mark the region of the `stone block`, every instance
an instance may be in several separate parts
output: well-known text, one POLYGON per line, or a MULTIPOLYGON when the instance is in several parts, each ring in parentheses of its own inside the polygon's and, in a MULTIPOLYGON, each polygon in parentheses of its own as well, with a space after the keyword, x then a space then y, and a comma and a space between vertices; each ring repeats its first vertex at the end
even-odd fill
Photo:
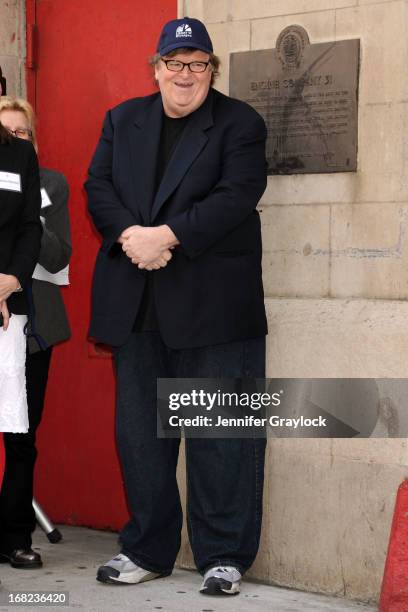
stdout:
POLYGON ((295 23, 305 28, 309 35, 311 43, 326 42, 335 39, 335 11, 325 11, 315 13, 305 13, 293 15, 277 16, 269 18, 253 20, 251 23, 251 50, 266 49, 275 48, 277 39, 282 30, 286 27, 295 23))
POLYGON ((273 446, 275 454, 283 453, 287 455, 304 453, 310 456, 315 455, 323 455, 332 458, 371 463, 379 463, 383 465, 396 465, 408 467, 408 440, 404 438, 389 439, 391 438, 356 438, 351 439, 335 438, 308 438, 310 439, 295 438, 291 439, 277 438, 270 441, 269 446, 273 446))
POLYGON ((353 461, 364 461, 368 463, 379 463, 383 465, 396 465, 404 467, 408 467, 408 443, 407 439, 399 439, 371 438, 364 439, 358 438, 352 439, 331 439, 331 454, 338 459, 353 461))
POLYGON ((178 14, 179 18, 186 16, 198 19, 205 21, 204 14, 204 0, 178 0, 178 14))
POLYGON ((328 295, 329 287, 329 266, 330 262, 329 245, 330 212, 328 206, 270 206, 264 208, 261 212, 263 244, 263 273, 265 293, 268 296, 307 296, 312 297, 328 295))
POLYGON ((406 135, 408 127, 408 104, 404 103, 367 104, 360 109, 359 118, 359 145, 358 166, 359 170, 356 180, 354 201, 402 201, 408 199, 408 186, 406 140, 406 135))
POLYGON ((403 301, 350 299, 274 299, 268 298, 266 302, 269 326, 269 333, 267 347, 267 377, 319 378, 342 377, 349 378, 408 378, 408 370, 407 348, 408 344, 408 303, 403 301))
POLYGON ((21 39, 22 34, 23 12, 23 4, 18 0, 0 0, 0 55, 18 56, 21 51, 22 40, 21 39))
POLYGON ((285 204, 292 205, 340 203, 345 203, 353 201, 355 194, 356 177, 355 173, 328 173, 326 174, 302 174, 286 176, 277 175, 268 177, 268 182, 267 187, 261 199, 261 206, 277 204, 281 205, 285 204))
POLYGON ((378 203, 357 206, 353 204, 334 206, 332 216, 332 253, 337 256, 346 251, 356 250, 361 257, 380 256, 380 252, 385 257, 394 255, 401 256, 402 252, 402 246, 401 242, 406 233, 406 221, 408 214, 408 205, 404 205, 389 203, 379 204, 378 203))
POLYGON ((332 211, 331 238, 331 295, 335 297, 359 297, 389 299, 408 299, 408 284, 407 267, 408 263, 407 230, 408 205, 390 204, 377 204, 333 206, 332 211))
POLYGON ((303 451, 291 452, 292 440, 288 440, 286 445, 270 443, 272 450, 268 469, 269 489, 269 498, 266 528, 269 534, 270 564, 270 581, 287 587, 320 592, 375 602, 379 594, 396 491, 399 484, 408 474, 408 468, 394 465, 385 465, 314 454, 310 455, 307 448, 303 451))
POLYGON ((275 0, 272 2, 269 0, 248 0, 244 1, 224 0, 204 0, 204 14, 206 23, 265 18, 280 15, 295 15, 308 12, 314 12, 345 7, 352 7, 357 5, 357 0, 275 0))
POLYGON ((215 88, 227 94, 229 93, 229 75, 230 53, 241 51, 245 51, 250 49, 250 21, 241 21, 239 22, 232 22, 221 24, 207 24, 209 33, 213 43, 214 52, 219 56, 221 61, 220 74, 216 81, 215 88))
POLYGON ((387 102, 406 99, 408 95, 408 80, 406 76, 406 68, 408 56, 407 25, 407 3, 401 0, 390 2, 372 3, 356 8, 349 8, 336 11, 336 39, 361 38, 360 100, 362 104, 371 103, 387 102))
POLYGON ((19 96, 24 95, 25 89, 25 76, 24 61, 16 56, 4 56, 0 55, 0 65, 2 69, 3 76, 7 78, 7 93, 10 95, 15 95, 19 96))

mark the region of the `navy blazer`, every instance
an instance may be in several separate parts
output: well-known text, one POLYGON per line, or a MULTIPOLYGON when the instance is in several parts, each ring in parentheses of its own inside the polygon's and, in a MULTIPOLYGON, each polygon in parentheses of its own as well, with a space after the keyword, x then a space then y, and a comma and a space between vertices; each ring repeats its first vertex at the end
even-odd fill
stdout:
POLYGON ((166 267, 153 272, 155 301, 159 326, 164 342, 173 349, 190 348, 258 337, 267 333, 261 270, 262 247, 259 216, 256 206, 266 187, 265 139, 267 129, 261 116, 248 105, 211 89, 205 101, 191 116, 168 165, 158 190, 154 194, 156 170, 163 112, 161 93, 126 101, 107 113, 101 137, 92 160, 85 186, 89 197, 89 211, 103 240, 94 270, 90 335, 99 341, 113 345, 122 345, 130 335, 143 293, 147 272, 137 268, 123 252, 117 240, 122 231, 132 225, 154 226, 168 224, 182 244, 174 249, 172 259, 166 267))
MULTIPOLYGON (((23 287, 29 282, 38 258, 41 242, 42 228, 40 218, 41 201, 39 171, 37 157, 32 144, 21 139, 12 138, 10 143, 0 144, 0 167, 1 177, 6 173, 20 176, 21 186, 21 191, 15 191, 7 187, 7 182, 2 182, 3 188, 0 188, 0 273, 15 275, 23 287)), ((17 314, 28 314, 28 307, 25 292, 12 294, 8 299, 7 304, 10 312, 17 314)))

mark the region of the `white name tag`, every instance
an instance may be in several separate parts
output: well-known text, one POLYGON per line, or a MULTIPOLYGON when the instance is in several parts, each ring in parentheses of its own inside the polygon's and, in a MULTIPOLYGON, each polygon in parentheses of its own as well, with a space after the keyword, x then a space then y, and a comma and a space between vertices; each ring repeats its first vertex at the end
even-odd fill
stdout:
POLYGON ((5 190, 17 192, 21 192, 21 178, 19 174, 1 171, 0 172, 0 189, 5 190))
POLYGON ((44 208, 50 206, 52 203, 47 192, 45 188, 41 188, 41 193, 42 201, 41 208, 44 208))

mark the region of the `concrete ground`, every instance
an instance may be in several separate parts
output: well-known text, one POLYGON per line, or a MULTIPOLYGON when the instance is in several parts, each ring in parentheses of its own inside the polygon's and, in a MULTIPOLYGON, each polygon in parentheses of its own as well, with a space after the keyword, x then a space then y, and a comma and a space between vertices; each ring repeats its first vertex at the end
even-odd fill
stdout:
MULTIPOLYGON (((117 552, 117 534, 83 528, 62 526, 63 541, 57 544, 50 544, 42 532, 37 530, 33 546, 43 556, 44 566, 41 570, 16 570, 5 564, 1 565, 0 611, 16 609, 17 605, 8 605, 10 594, 14 592, 53 591, 69 593, 69 608, 76 608, 91 612, 110 612, 114 610, 136 610, 140 612, 153 612, 158 609, 167 612, 322 612, 374 612, 376 608, 342 599, 317 595, 250 582, 244 582, 239 596, 216 598, 199 594, 198 590, 202 578, 197 572, 177 570, 169 577, 138 585, 106 585, 96 582, 95 575, 97 567, 117 552)), ((30 610, 44 610, 44 606, 29 605, 30 610)), ((61 606, 49 605, 48 610, 68 609, 61 606)))

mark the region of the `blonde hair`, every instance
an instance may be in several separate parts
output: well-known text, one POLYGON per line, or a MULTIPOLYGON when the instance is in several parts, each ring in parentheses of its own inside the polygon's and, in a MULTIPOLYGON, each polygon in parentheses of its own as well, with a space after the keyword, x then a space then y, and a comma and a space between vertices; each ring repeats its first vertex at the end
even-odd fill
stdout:
POLYGON ((0 96, 0 113, 5 110, 12 111, 22 112, 25 116, 28 122, 28 126, 32 133, 32 137, 31 140, 35 149, 38 153, 38 147, 36 135, 35 124, 36 120, 34 111, 30 103, 26 100, 22 98, 15 97, 9 96, 0 96))

